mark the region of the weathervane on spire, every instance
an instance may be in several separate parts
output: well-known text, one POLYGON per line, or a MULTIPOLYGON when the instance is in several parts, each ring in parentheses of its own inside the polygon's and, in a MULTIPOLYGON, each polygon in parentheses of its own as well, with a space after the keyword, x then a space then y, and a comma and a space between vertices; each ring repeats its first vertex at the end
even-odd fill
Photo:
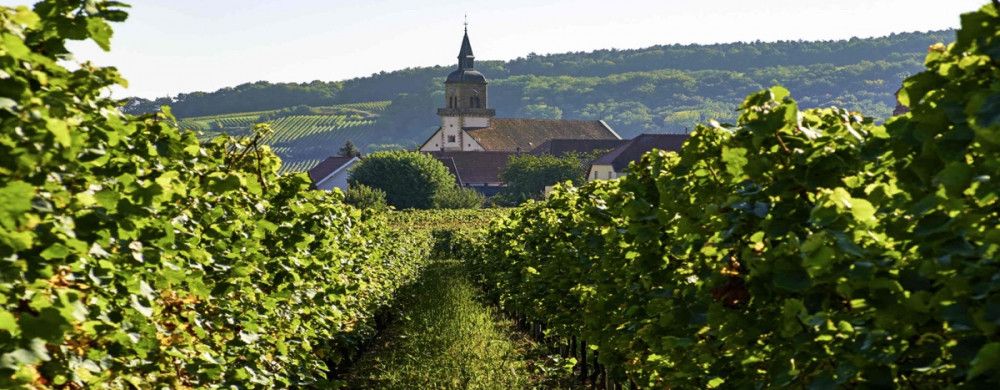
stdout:
POLYGON ((464 22, 465 31, 467 32, 468 28, 468 15, 466 12, 464 22))

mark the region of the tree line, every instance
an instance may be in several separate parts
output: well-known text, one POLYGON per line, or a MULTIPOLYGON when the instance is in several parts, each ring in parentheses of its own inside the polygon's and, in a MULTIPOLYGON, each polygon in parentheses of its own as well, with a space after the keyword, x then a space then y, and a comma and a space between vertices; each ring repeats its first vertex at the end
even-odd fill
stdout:
MULTIPOLYGON (((950 31, 931 32, 894 34, 886 37, 813 42, 747 42, 711 45, 666 45, 634 50, 602 50, 591 52, 528 56, 505 62, 485 60, 478 65, 491 81, 491 103, 501 116, 606 120, 624 135, 629 136, 644 132, 683 132, 708 119, 734 121, 736 107, 744 95, 778 82, 799 92, 799 103, 806 107, 836 105, 886 118, 897 104, 894 95, 904 77, 919 72, 926 49, 931 44, 950 40, 950 31)), ((438 121, 433 112, 444 100, 441 84, 450 67, 436 66, 377 73, 367 77, 331 82, 285 83, 253 82, 212 92, 196 92, 150 100, 138 98, 126 99, 124 110, 131 113, 151 112, 166 104, 180 117, 278 109, 298 105, 318 106, 390 99, 394 104, 383 114, 378 127, 388 141, 419 143, 438 121)))

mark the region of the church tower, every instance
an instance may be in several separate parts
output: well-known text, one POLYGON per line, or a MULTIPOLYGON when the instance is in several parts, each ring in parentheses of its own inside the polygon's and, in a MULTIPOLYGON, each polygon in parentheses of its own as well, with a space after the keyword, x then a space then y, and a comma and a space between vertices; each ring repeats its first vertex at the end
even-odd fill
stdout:
POLYGON ((437 109, 442 121, 441 142, 441 150, 450 151, 467 151, 484 150, 473 140, 462 130, 490 127, 492 119, 495 115, 495 110, 488 107, 488 83, 484 75, 474 69, 474 56, 466 27, 458 59, 458 69, 449 74, 445 82, 445 108, 437 109))

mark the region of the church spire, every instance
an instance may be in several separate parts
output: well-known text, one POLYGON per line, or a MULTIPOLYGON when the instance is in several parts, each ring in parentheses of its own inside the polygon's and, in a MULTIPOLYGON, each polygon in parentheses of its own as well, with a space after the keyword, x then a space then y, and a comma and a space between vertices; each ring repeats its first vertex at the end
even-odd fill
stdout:
POLYGON ((474 56, 468 34, 468 23, 466 19, 465 26, 465 32, 463 40, 458 58, 459 62, 459 69, 474 69, 474 56))

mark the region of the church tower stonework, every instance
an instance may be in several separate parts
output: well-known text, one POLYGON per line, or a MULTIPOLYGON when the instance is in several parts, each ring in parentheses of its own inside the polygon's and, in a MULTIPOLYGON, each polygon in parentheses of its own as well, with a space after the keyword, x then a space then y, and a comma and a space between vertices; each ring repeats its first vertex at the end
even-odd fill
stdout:
POLYGON ((482 147, 462 130, 491 127, 491 121, 495 116, 495 110, 490 108, 488 104, 488 82, 483 74, 475 70, 474 63, 475 58, 466 28, 458 58, 458 69, 449 74, 445 82, 445 108, 438 109, 438 114, 441 118, 441 130, 438 135, 440 143, 435 142, 442 151, 483 151, 482 147))

